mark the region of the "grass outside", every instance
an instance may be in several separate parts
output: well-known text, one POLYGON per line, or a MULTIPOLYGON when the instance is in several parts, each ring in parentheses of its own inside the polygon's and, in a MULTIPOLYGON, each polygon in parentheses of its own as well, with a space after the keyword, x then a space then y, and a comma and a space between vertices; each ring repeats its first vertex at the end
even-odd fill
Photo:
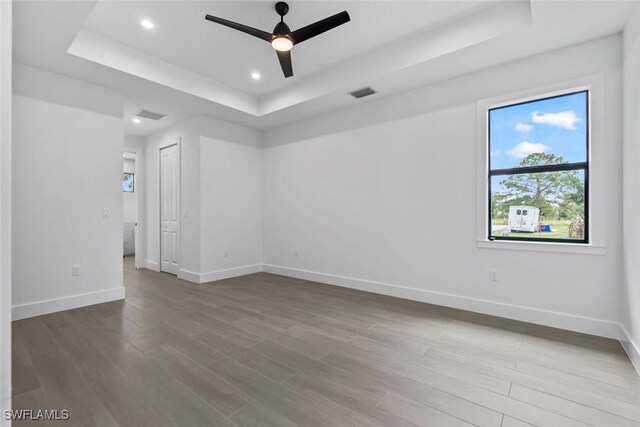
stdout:
POLYGON ((551 226, 552 232, 537 233, 511 232, 506 229, 507 225, 507 219, 492 219, 492 225, 497 226, 504 225, 505 229, 503 230, 493 228, 492 236, 501 237, 537 238, 562 239, 569 239, 568 229, 571 221, 569 220, 556 220, 542 221, 543 224, 547 224, 551 226))

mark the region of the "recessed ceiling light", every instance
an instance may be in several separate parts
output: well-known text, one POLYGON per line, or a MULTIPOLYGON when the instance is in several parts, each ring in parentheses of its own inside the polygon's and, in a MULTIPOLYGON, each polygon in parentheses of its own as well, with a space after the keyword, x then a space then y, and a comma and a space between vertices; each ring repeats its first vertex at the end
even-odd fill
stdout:
POLYGON ((132 122, 133 122, 137 124, 141 122, 140 119, 134 117, 132 120, 132 122))
POLYGON ((154 27, 154 23, 148 20, 141 20, 140 23, 142 26, 148 29, 153 29, 154 27))
POLYGON ((251 74, 251 78, 255 80, 259 80, 261 77, 260 73, 256 72, 252 72, 251 74))

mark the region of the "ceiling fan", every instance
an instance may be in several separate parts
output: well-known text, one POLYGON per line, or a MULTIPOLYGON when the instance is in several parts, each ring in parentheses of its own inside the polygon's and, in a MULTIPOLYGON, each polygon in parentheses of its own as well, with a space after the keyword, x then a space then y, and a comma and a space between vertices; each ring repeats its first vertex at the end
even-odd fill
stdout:
POLYGON ((293 46, 348 22, 350 21, 350 17, 348 13, 344 11, 306 26, 292 32, 288 25, 283 21, 283 17, 288 13, 289 7, 287 3, 278 1, 275 5, 275 10, 280 16, 281 20, 274 28, 272 33, 264 31, 218 17, 206 15, 205 19, 240 31, 269 42, 276 51, 281 67, 286 78, 293 76, 293 71, 290 52, 293 46))

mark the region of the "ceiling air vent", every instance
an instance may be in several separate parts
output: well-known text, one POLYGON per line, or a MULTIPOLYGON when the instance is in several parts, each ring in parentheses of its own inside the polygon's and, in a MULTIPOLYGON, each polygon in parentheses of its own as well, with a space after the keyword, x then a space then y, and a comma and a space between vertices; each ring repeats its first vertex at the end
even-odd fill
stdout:
POLYGON ((357 99, 372 95, 376 93, 376 91, 370 87, 366 87, 348 93, 357 99))
POLYGON ((140 112, 138 112, 137 116, 140 117, 153 120, 159 120, 165 117, 166 117, 166 115, 142 109, 140 112))

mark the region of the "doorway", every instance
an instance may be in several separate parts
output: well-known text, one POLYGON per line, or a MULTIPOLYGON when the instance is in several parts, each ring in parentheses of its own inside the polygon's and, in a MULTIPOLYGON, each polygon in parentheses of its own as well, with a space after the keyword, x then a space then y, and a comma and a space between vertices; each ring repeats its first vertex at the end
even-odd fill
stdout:
POLYGON ((177 275, 179 271, 180 227, 179 219, 180 205, 180 196, 179 192, 180 184, 180 170, 179 147, 177 144, 160 149, 160 247, 161 271, 177 275))
POLYGON ((123 200, 123 257, 136 257, 136 245, 138 238, 136 231, 138 216, 138 195, 136 165, 137 161, 135 152, 125 151, 123 154, 123 178, 122 182, 123 200))
POLYGON ((146 239, 144 231, 146 210, 145 205, 144 162, 144 149, 136 145, 125 145, 123 152, 123 177, 122 181, 123 201, 123 256, 137 268, 141 268, 145 267, 145 243, 146 239))

